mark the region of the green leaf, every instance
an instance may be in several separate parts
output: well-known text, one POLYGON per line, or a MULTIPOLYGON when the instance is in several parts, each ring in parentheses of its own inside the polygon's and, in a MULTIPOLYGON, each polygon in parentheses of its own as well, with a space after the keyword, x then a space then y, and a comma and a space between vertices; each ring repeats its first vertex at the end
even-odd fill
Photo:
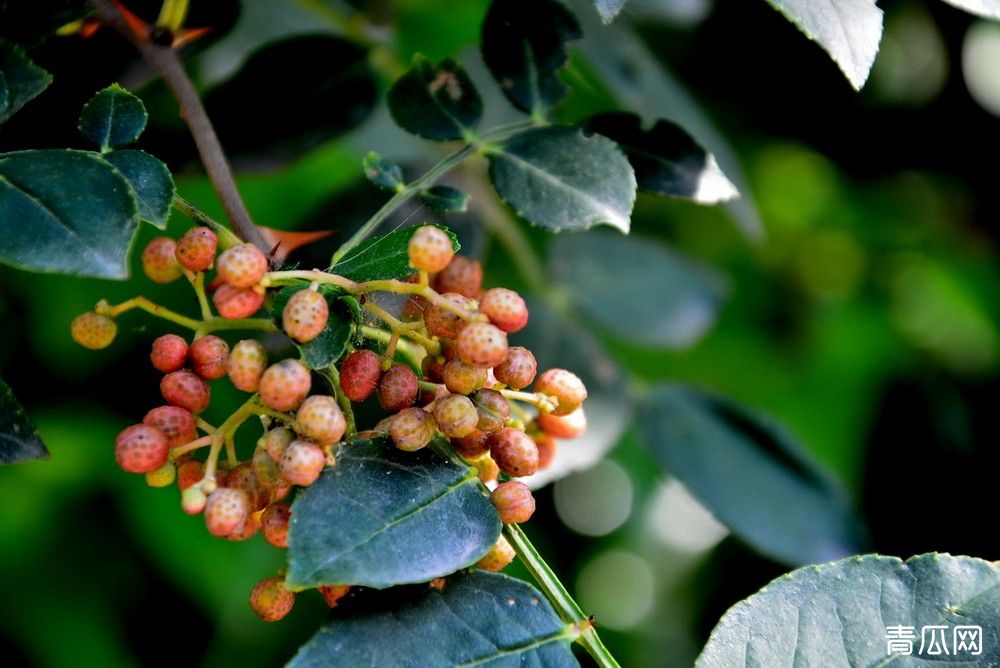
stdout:
POLYGON ((332 666, 418 666, 430 668, 440 666, 542 666, 557 668, 579 666, 570 648, 571 637, 545 597, 529 584, 501 574, 476 571, 449 578, 443 591, 428 590, 417 599, 392 607, 332 619, 296 654, 288 668, 316 668, 332 666))
POLYGON ((711 267, 683 256, 650 239, 620 236, 611 231, 594 231, 584 234, 559 237, 551 249, 550 273, 556 283, 565 287, 565 292, 590 318, 623 339, 643 345, 672 348, 684 348, 693 345, 713 326, 728 290, 726 280, 711 267))
MULTIPOLYGON (((408 244, 417 227, 409 227, 392 232, 383 236, 373 237, 350 251, 333 267, 329 271, 357 282, 387 279, 402 279, 416 273, 409 263, 408 244)), ((444 226, 438 226, 451 236, 453 249, 457 252, 460 246, 454 234, 444 226)))
POLYGON ((713 155, 707 152, 681 127, 669 121, 660 119, 648 130, 643 129, 639 115, 623 112, 610 112, 591 117, 582 125, 587 131, 596 132, 617 142, 624 151, 635 173, 639 190, 665 196, 681 197, 705 204, 713 204, 736 198, 739 193, 719 167, 713 155))
POLYGON ((773 581, 759 592, 732 607, 716 626, 695 666, 702 668, 732 668, 750 666, 927 666, 937 664, 969 666, 1000 666, 1000 566, 980 559, 933 553, 913 557, 904 562, 897 558, 872 555, 853 557, 815 567, 806 567, 773 581), (888 629, 895 626, 909 627, 916 637, 911 656, 889 655, 888 629), (981 627, 981 655, 956 647, 956 627, 981 627), (930 630, 924 654, 920 650, 925 627, 943 626, 949 654, 930 655, 930 630))
MULTIPOLYGON (((342 293, 339 289, 321 285, 319 289, 326 299, 329 307, 329 315, 326 328, 316 338, 304 344, 295 343, 301 353, 302 360, 310 369, 322 369, 337 361, 343 356, 354 333, 356 325, 361 322, 361 312, 360 305, 354 297, 342 293)), ((280 328, 283 309, 292 295, 300 290, 308 289, 309 285, 295 285, 285 287, 275 296, 271 309, 272 316, 280 328)))
POLYGON ((128 276, 127 254, 136 229, 137 205, 128 183, 118 171, 95 153, 67 150, 32 150, 0 155, 0 255, 0 261, 29 270, 106 278, 122 279, 128 276))
POLYGON ((438 185, 419 191, 419 197, 421 202, 430 209, 440 213, 459 213, 467 211, 470 198, 467 194, 457 189, 448 186, 438 185))
POLYGON ((436 66, 422 55, 417 55, 408 71, 395 81, 386 95, 390 112, 396 123, 406 131, 424 138, 434 140, 453 140, 465 138, 469 131, 477 125, 482 115, 483 104, 479 94, 463 67, 451 60, 444 60, 436 66))
POLYGON ((567 63, 566 42, 580 38, 582 34, 578 22, 571 12, 556 0, 494 0, 485 17, 482 28, 481 50, 484 61, 506 96, 517 108, 529 113, 540 113, 560 100, 566 92, 566 87, 558 77, 558 71, 567 63))
POLYGON ((27 103, 46 89, 53 79, 49 73, 32 62, 20 47, 0 40, 0 123, 4 122, 27 103))
POLYGON ((640 404, 638 426, 647 446, 672 474, 722 522, 753 548, 782 562, 795 565, 822 562, 859 552, 864 542, 864 530, 839 486, 785 429, 773 421, 729 401, 680 385, 660 385, 646 392, 640 404))
POLYGON ((627 234, 630 226, 630 216, 636 193, 636 178, 622 150, 612 141, 599 135, 585 136, 580 129, 558 126, 526 130, 510 138, 489 151, 490 177, 499 195, 517 214, 533 224, 555 231, 586 229, 601 224, 614 226, 627 234))
POLYGON ((494 546, 501 529, 499 517, 473 469, 448 462, 428 448, 409 454, 396 449, 387 438, 354 441, 340 448, 335 467, 327 469, 316 483, 300 491, 294 502, 289 538, 289 569, 286 582, 295 589, 327 584, 348 584, 384 588, 400 584, 423 582, 456 572, 477 562, 494 546))
POLYGON ((27 460, 48 458, 49 454, 33 424, 27 418, 22 407, 5 381, 0 377, 0 464, 8 464, 27 460))
POLYGON ((130 185, 138 203, 140 219, 164 230, 170 214, 175 188, 171 174, 163 162, 141 150, 111 150, 102 156, 117 169, 130 185))
POLYGON ((395 163, 386 159, 374 152, 369 152, 363 159, 363 168, 366 178, 375 185, 383 189, 395 192, 406 186, 401 168, 395 163))
POLYGON ((92 97, 83 107, 79 121, 79 128, 84 137, 96 144, 104 151, 134 142, 145 129, 148 116, 145 107, 140 99, 117 84, 113 84, 92 97))
POLYGON ((618 14, 625 5, 626 0, 593 0, 596 8, 604 23, 610 23, 618 14))
POLYGON ((1000 19, 1000 0, 943 0, 947 3, 965 11, 985 18, 1000 19))
POLYGON ((770 4, 796 25, 809 39, 817 42, 834 60, 855 89, 860 90, 866 81, 878 51, 883 29, 883 11, 876 6, 875 0, 767 0, 770 4))

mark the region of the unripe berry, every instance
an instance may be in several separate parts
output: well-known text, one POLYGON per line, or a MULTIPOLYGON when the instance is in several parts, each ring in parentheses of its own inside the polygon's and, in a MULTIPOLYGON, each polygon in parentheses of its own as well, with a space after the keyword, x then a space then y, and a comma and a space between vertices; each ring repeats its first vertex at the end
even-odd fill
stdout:
POLYGON ((536 503, 531 491, 526 484, 517 481, 508 481, 498 485, 491 494, 491 499, 499 514, 502 524, 521 523, 528 521, 536 509, 536 503))
POLYGON ((417 229, 409 240, 408 251, 410 266, 418 270, 433 273, 443 270, 450 262, 454 254, 451 238, 440 228, 430 225, 426 225, 417 229))
POLYGON ((329 315, 329 306, 324 296, 318 292, 310 289, 303 289, 293 294, 289 299, 282 312, 282 325, 285 332, 289 337, 301 343, 306 343, 314 339, 321 334, 326 327, 329 315))
POLYGON ((291 515, 291 508, 287 503, 276 502, 268 505, 264 510, 261 519, 262 532, 266 541, 275 547, 284 548, 288 547, 288 532, 291 515))
POLYGON ((264 294, 252 288, 239 289, 227 284, 223 284, 216 289, 213 295, 213 301, 220 316, 227 319, 240 319, 250 317, 260 309, 264 301, 264 294))
POLYGON ((395 415, 389 425, 389 434, 398 449, 410 452, 418 450, 426 446, 432 440, 436 427, 434 419, 429 413, 420 408, 405 408, 395 415))
POLYGON ((276 462, 281 462, 288 445, 295 439, 294 434, 291 430, 285 427, 277 427, 267 432, 263 437, 263 446, 267 451, 271 458, 276 462))
POLYGON ((217 276, 227 284, 235 288, 249 288, 259 283, 268 269, 268 261, 262 251, 252 244, 248 243, 227 249, 220 255, 216 264, 217 276))
POLYGON ((564 439, 573 439, 579 437, 586 431, 587 422, 583 407, 581 407, 566 415, 540 414, 537 418, 538 427, 551 436, 564 439))
POLYGON ((207 495, 198 487, 190 487, 183 489, 181 496, 181 505, 183 512, 189 515, 196 515, 203 512, 207 504, 207 495))
POLYGON ((186 362, 188 351, 188 345, 185 339, 175 334, 164 334, 153 341, 150 357, 151 362, 156 369, 164 373, 168 373, 182 369, 186 362))
POLYGON ((305 438, 322 446, 333 444, 341 439, 346 429, 346 421, 343 413, 333 396, 315 395, 307 398, 298 409, 297 416, 298 431, 305 438))
POLYGON ((538 450, 538 466, 540 470, 547 468, 551 465, 556 453, 557 447, 556 439, 550 435, 543 432, 532 436, 538 450))
POLYGON ((176 243, 170 237, 156 237, 148 243, 142 253, 141 260, 144 272, 152 281, 163 284, 172 282, 182 276, 182 270, 176 258, 176 243))
POLYGON ((226 375, 229 352, 229 346, 222 338, 212 335, 208 335, 194 341, 190 346, 188 352, 192 365, 193 371, 199 376, 207 380, 214 380, 226 375))
POLYGON ((478 412, 479 416, 477 427, 481 432, 493 432, 503 428, 510 415, 510 405, 507 399, 498 391, 484 388, 475 392, 471 397, 472 401, 478 412))
POLYGON ((278 461, 272 458, 268 452, 264 447, 258 446, 254 453, 251 462, 256 476, 262 487, 268 490, 273 490, 280 486, 284 485, 284 481, 278 461))
POLYGON ((168 448, 172 449, 193 441, 197 437, 196 422, 193 413, 183 408, 175 406, 162 406, 150 410, 143 419, 144 424, 157 428, 168 438, 168 448))
POLYGON ((225 487, 219 487, 208 496, 204 511, 204 517, 207 530, 213 535, 219 537, 226 537, 240 527, 247 518, 251 511, 250 501, 246 493, 241 489, 225 487))
POLYGON ((261 377, 267 365, 267 356, 264 344, 255 339, 247 339, 238 342, 233 348, 228 357, 226 372, 236 388, 245 392, 254 392, 258 390, 261 377))
POLYGON ((259 582, 252 590, 250 596, 250 604, 255 613, 265 622, 275 622, 285 617, 293 607, 296 595, 285 587, 283 579, 278 577, 270 577, 259 582))
POLYGON ((504 362, 508 353, 507 334, 492 324, 481 322, 474 322, 465 326, 458 335, 456 342, 456 347, 459 359, 471 365, 483 368, 492 368, 504 362))
POLYGON ((509 348, 506 360, 493 369, 494 377, 500 382, 512 389, 519 390, 529 385, 534 381, 537 371, 537 362, 533 353, 524 347, 516 346, 509 348))
POLYGON ((167 436, 157 428, 144 424, 137 424, 127 428, 118 435, 115 442, 115 457, 119 466, 126 471, 132 473, 147 473, 161 467, 167 462, 169 455, 169 446, 167 436))
POLYGON ((497 542, 486 556, 483 557, 476 565, 481 569, 493 572, 499 572, 512 562, 516 555, 516 553, 504 536, 500 536, 497 542))
POLYGON ((217 236, 213 231, 205 227, 194 227, 183 234, 176 244, 176 258, 181 265, 193 272, 203 272, 210 268, 214 262, 217 245, 217 236))
POLYGON ((297 408, 308 395, 311 388, 311 377, 309 369, 300 361, 293 359, 286 359, 272 365, 266 369, 261 378, 259 385, 260 396, 264 403, 274 410, 283 411, 289 411, 297 408))
MULTIPOLYGON (((428 331, 432 335, 447 339, 455 339, 466 323, 459 315, 434 303, 429 303, 425 309, 423 315, 424 321, 428 331)), ((441 296, 445 300, 471 310, 470 299, 455 293, 448 293, 441 296)))
POLYGON ((524 300, 517 292, 504 288, 490 288, 479 298, 479 311, 487 316, 492 323, 504 332, 511 333, 521 330, 528 322, 529 314, 527 306, 524 300))
POLYGON ((561 369, 549 369, 540 376, 535 386, 536 391, 555 397, 559 405, 551 412, 555 415, 567 415, 579 408, 587 397, 587 390, 580 378, 571 372, 561 369))
POLYGON ((456 254, 447 266, 435 276, 435 287, 439 293, 457 293, 470 298, 475 298, 481 291, 483 272, 479 262, 456 254))
POLYGON ((250 506, 251 511, 261 510, 270 502, 270 491, 260 481, 257 476, 252 462, 243 462, 228 472, 225 482, 225 487, 239 489, 246 493, 250 506))
POLYGON ((322 585, 317 588, 330 608, 336 607, 340 600, 349 593, 351 589, 351 585, 322 585))
POLYGON ((175 371, 164 376, 160 384, 161 394, 169 404, 183 408, 196 415, 204 411, 210 403, 211 394, 209 386, 195 374, 188 371, 175 371))
POLYGON ((484 455, 471 462, 476 469, 478 478, 485 484, 496 481, 500 473, 500 469, 492 458, 488 455, 484 455))
POLYGON ((484 386, 488 376, 487 370, 470 364, 458 359, 449 360, 444 366, 443 375, 444 382, 448 390, 454 393, 465 395, 469 394, 484 386))
POLYGON ((379 399, 384 410, 389 413, 396 413, 414 404, 417 398, 419 386, 416 375, 408 366, 401 364, 395 364, 383 374, 379 383, 379 399))
POLYGON ((501 471, 513 477, 521 477, 534 474, 538 468, 538 450, 534 442, 522 431, 512 428, 504 428, 492 434, 489 442, 491 455, 501 471))
POLYGON ((296 440, 288 445, 281 461, 282 475, 289 484, 303 486, 308 486, 317 480, 326 464, 326 456, 324 450, 316 444, 301 440, 296 440))
POLYGON ((474 429, 468 436, 452 438, 452 444, 456 451, 468 459, 473 459, 479 457, 489 451, 489 433, 474 429))
POLYGON ((169 462, 156 469, 145 474, 147 485, 156 488, 162 488, 172 485, 176 478, 176 467, 173 462, 169 462))
POLYGON ((352 352, 345 357, 340 369, 340 386, 350 401, 355 402, 363 402, 376 390, 381 372, 381 363, 380 358, 374 351, 362 349, 352 352))
POLYGON ((117 332, 116 323, 110 317, 93 312, 85 312, 75 317, 71 324, 71 336, 78 344, 88 349, 97 350, 109 346, 113 341, 117 332))
POLYGON ((201 480, 204 475, 204 464, 196 460, 190 459, 179 463, 177 466, 177 482, 180 490, 184 491, 201 480))
POLYGON ((452 394, 438 401, 434 409, 433 415, 438 427, 444 435, 450 438, 459 438, 468 436, 475 430, 479 420, 478 411, 469 398, 458 394, 452 394))

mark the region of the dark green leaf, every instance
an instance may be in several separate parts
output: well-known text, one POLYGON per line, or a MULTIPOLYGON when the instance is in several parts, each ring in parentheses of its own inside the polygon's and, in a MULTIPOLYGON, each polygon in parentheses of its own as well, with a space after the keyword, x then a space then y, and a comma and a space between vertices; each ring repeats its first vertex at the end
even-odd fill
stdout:
MULTIPOLYGON (((310 369, 323 369, 340 359, 345 352, 357 325, 361 320, 360 306, 355 298, 329 286, 320 286, 320 291, 324 294, 329 306, 329 315, 326 328, 314 339, 304 344, 296 344, 301 352, 302 360, 310 369)), ((283 288, 275 297, 271 309, 272 316, 280 327, 282 312, 289 299, 294 293, 304 289, 308 289, 308 285, 296 285, 283 288)))
POLYGON ((4 380, 0 377, 0 464, 8 464, 27 460, 48 458, 49 454, 33 424, 29 421, 20 404, 9 387, 4 380))
POLYGON ((423 582, 450 574, 478 562, 496 542, 501 529, 499 517, 473 469, 448 462, 427 448, 411 454, 398 450, 385 438, 351 442, 340 449, 335 467, 327 469, 316 483, 300 491, 294 503, 289 538, 289 569, 286 582, 295 589, 325 584, 349 584, 385 588, 400 584, 423 582))
POLYGON ((1000 664, 1000 566, 980 559, 933 553, 913 557, 904 562, 897 558, 868 555, 800 569, 769 583, 764 589, 732 607, 717 625, 696 665, 702 668, 740 668, 754 666, 928 666, 937 664, 986 667, 1000 664), (905 626, 916 636, 910 657, 889 649, 889 627, 905 626), (981 627, 979 653, 958 646, 956 640, 958 627, 981 627), (947 646, 949 654, 930 655, 932 633, 924 631, 925 627, 942 626, 945 636, 939 647, 947 646))
POLYGON ((126 145, 135 141, 145 128, 148 116, 145 107, 140 99, 117 84, 113 84, 92 97, 83 107, 79 121, 79 128, 84 137, 98 145, 102 151, 126 145))
POLYGON ((630 216, 636 193, 635 175, 624 154, 615 143, 600 135, 584 136, 581 129, 553 126, 525 131, 507 140, 489 153, 490 175, 498 194, 517 214, 533 224, 555 231, 586 229, 599 224, 611 225, 627 233, 630 226, 630 216))
POLYGON ((593 0, 598 12, 605 23, 610 23, 618 14, 626 3, 626 0, 593 0))
POLYGON ((987 18, 994 19, 1000 19, 1000 0, 944 0, 945 2, 970 13, 987 18))
POLYGON ((722 522, 755 549, 787 564, 821 563, 861 551, 864 531, 843 493, 827 473, 784 428, 770 420, 726 400, 687 387, 663 384, 647 392, 640 405, 639 428, 649 450, 722 522))
POLYGON ((0 40, 0 123, 4 122, 28 102, 45 90, 51 81, 51 74, 34 64, 18 46, 0 40))
POLYGON ((104 154, 103 158, 117 169, 130 185, 138 203, 139 215, 141 219, 161 229, 166 228, 175 191, 173 179, 165 164, 147 153, 137 150, 114 150, 104 154))
POLYGON ((413 668, 428 668, 462 666, 542 666, 557 668, 579 666, 570 648, 572 638, 544 596, 529 584, 501 574, 476 571, 450 577, 443 591, 429 590, 419 598, 395 607, 330 619, 289 663, 289 668, 316 668, 332 666, 395 666, 413 668))
POLYGON ((395 163, 382 157, 374 152, 369 152, 363 159, 364 174, 369 181, 380 188, 396 192, 406 186, 401 168, 395 163))
POLYGON ((530 113, 540 113, 560 100, 565 93, 566 87, 556 74, 567 63, 566 42, 580 38, 582 34, 576 19, 569 10, 555 0, 493 0, 483 23, 481 45, 483 59, 506 96, 517 108, 530 113))
POLYGON ((65 150, 19 151, 0 155, 0 261, 29 270, 118 279, 128 277, 127 254, 137 226, 137 204, 128 184, 118 171, 95 153, 65 150))
POLYGON ((482 116, 483 104, 478 92, 463 68, 453 60, 444 60, 436 66, 423 56, 417 55, 408 71, 399 78, 388 91, 387 100, 392 117, 400 127, 413 134, 432 140, 452 140, 465 138, 469 130, 476 126, 482 116))
POLYGON ((424 205, 433 210, 442 213, 459 213, 467 211, 470 198, 467 194, 457 189, 447 186, 438 185, 420 191, 419 198, 424 205))
MULTIPOLYGON (((416 273, 409 263, 408 244, 417 227, 411 227, 395 231, 385 235, 372 238, 348 252, 330 271, 337 274, 358 282, 386 279, 401 279, 416 273)), ((441 227, 452 239, 453 249, 457 252, 460 247, 454 234, 445 227, 441 227)))
POLYGON ((658 120, 649 130, 643 130, 639 115, 622 112, 611 112, 592 117, 583 124, 588 131, 596 132, 617 142, 624 151, 635 173, 639 190, 661 195, 687 198, 700 203, 711 204, 729 200, 738 196, 738 192, 719 167, 713 155, 707 152, 681 127, 667 120, 658 120))
POLYGON ((595 231, 584 234, 560 237, 555 241, 551 251, 550 272, 555 282, 566 287, 566 293, 589 317, 621 338, 643 345, 682 348, 693 345, 713 326, 727 291, 727 281, 711 267, 683 256, 649 239, 621 236, 611 231, 595 231))

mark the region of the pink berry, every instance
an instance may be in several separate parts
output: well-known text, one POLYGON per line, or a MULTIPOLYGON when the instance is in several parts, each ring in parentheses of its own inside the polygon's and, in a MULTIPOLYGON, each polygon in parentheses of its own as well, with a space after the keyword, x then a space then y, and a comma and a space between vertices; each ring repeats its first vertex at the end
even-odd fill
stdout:
POLYGON ((342 437, 346 428, 346 421, 343 413, 333 396, 315 395, 307 398, 300 406, 297 413, 297 422, 299 433, 305 438, 322 446, 330 445, 339 441, 342 437))
POLYGON ((288 532, 291 515, 291 507, 286 503, 276 502, 268 505, 264 510, 261 518, 263 535, 266 541, 275 547, 284 548, 288 547, 288 532))
POLYGON ((457 452, 469 459, 474 459, 479 457, 489 451, 489 434, 478 429, 474 429, 469 435, 462 437, 458 437, 452 438, 452 444, 457 452))
POLYGON ((161 394, 169 404, 183 408, 196 415, 204 411, 210 403, 211 394, 209 386, 199 377, 190 371, 175 371, 164 376, 160 384, 161 394))
POLYGON ((270 577, 259 582, 253 589, 250 596, 250 606, 261 620, 268 622, 275 622, 285 617, 294 606, 295 594, 285 587, 283 579, 278 577, 270 577))
POLYGON ((299 360, 291 359, 286 359, 270 366, 264 371, 259 384, 259 393, 265 404, 278 411, 289 411, 297 408, 308 395, 311 388, 311 377, 309 369, 299 360))
POLYGON ((285 427, 277 427, 267 432, 262 438, 262 446, 265 448, 272 459, 277 462, 281 461, 287 447, 294 440, 294 435, 292 431, 285 427))
POLYGON ((164 334, 153 341, 150 359, 156 369, 164 373, 168 373, 182 369, 186 361, 188 350, 188 345, 185 339, 175 334, 164 334))
POLYGON ((227 284, 223 284, 216 289, 213 295, 213 301, 220 316, 227 319, 238 319, 247 318, 255 314, 262 307, 264 300, 264 294, 252 288, 239 289, 227 284))
POLYGON ((260 514, 252 511, 247 517, 233 532, 225 536, 226 540, 233 541, 242 541, 247 540, 254 536, 260 530, 261 526, 260 514))
MULTIPOLYGON (((458 315, 458 314, 433 302, 428 304, 423 313, 424 321, 429 333, 440 338, 453 339, 457 337, 462 328, 468 323, 458 315)), ((456 293, 447 293, 442 295, 443 299, 462 307, 472 312, 471 302, 468 298, 456 293)))
POLYGON ((71 337, 81 346, 94 350, 102 349, 112 344, 117 332, 117 327, 114 321, 108 316, 92 312, 86 312, 77 316, 71 323, 71 337))
POLYGON ((490 454, 502 472, 514 477, 530 476, 538 470, 538 450, 534 442, 522 431, 512 428, 503 428, 490 435, 490 454))
POLYGON ((535 386, 536 391, 553 397, 558 401, 558 405, 552 412, 553 416, 567 415, 579 408, 587 397, 587 390, 580 378, 571 372, 561 369, 548 369, 538 379, 535 386))
POLYGON ((529 385, 534 381, 537 371, 537 362, 535 356, 528 349, 518 346, 509 348, 507 358, 493 369, 496 380, 514 390, 519 390, 529 385))
POLYGON ((250 501, 246 493, 240 489, 225 487, 219 487, 209 495, 204 510, 204 516, 206 527, 211 534, 218 537, 224 537, 234 532, 247 518, 251 511, 250 501))
POLYGON ((480 262, 456 254, 444 269, 436 275, 434 283, 438 293, 456 293, 471 298, 476 298, 481 290, 483 274, 480 262))
POLYGON ((492 324, 480 322, 475 322, 467 325, 461 330, 456 341, 456 346, 459 359, 469 364, 482 368, 492 368, 504 362, 508 353, 507 334, 492 324))
POLYGON ((318 292, 310 289, 303 289, 293 294, 289 299, 282 312, 282 323, 285 333, 291 338, 301 343, 306 343, 314 339, 321 334, 326 327, 329 315, 329 306, 324 296, 318 292))
POLYGON ((419 388, 417 377, 410 367, 402 364, 395 364, 383 374, 379 383, 379 399, 384 410, 389 413, 396 413, 414 404, 417 397, 419 388))
POLYGON ((252 461, 245 461, 228 472, 225 482, 225 487, 240 489, 246 493, 252 511, 262 510, 270 500, 270 490, 263 485, 257 476, 252 461))
POLYGON ((169 449, 176 448, 192 441, 197 437, 196 424, 194 416, 191 412, 183 408, 175 406, 161 406, 148 411, 143 420, 144 424, 157 428, 167 437, 169 449))
POLYGON ((149 242, 143 251, 141 258, 143 269, 148 278, 157 283, 165 284, 180 278, 182 271, 175 254, 176 250, 176 243, 170 237, 156 237, 149 242))
POLYGON ((437 401, 433 414, 439 428, 444 435, 450 438, 459 438, 468 436, 475 431, 479 420, 479 414, 473 402, 467 397, 455 393, 437 401))
POLYGON ((371 350, 356 350, 345 357, 340 369, 340 386, 350 401, 358 403, 367 399, 377 388, 381 371, 381 361, 379 356, 371 350))
POLYGON ((479 298, 479 311, 487 316, 492 323, 505 332, 512 333, 521 330, 528 322, 529 314, 527 306, 524 300, 517 292, 504 288, 490 288, 479 298))
POLYGON ((526 484, 517 481, 508 481, 498 485, 491 494, 491 499, 499 514, 502 524, 521 523, 528 521, 535 511, 536 503, 531 491, 526 484))
POLYGON ((326 456, 324 450, 319 446, 311 442, 300 440, 295 440, 287 446, 281 462, 282 475, 289 484, 307 487, 317 480, 326 464, 326 456))
POLYGON ((227 284, 235 288, 249 288, 259 283, 268 269, 268 260, 262 251, 252 244, 247 243, 230 248, 222 253, 219 257, 216 264, 217 275, 227 284))
POLYGON ((542 432, 534 435, 532 438, 535 443, 538 450, 538 468, 543 469, 548 468, 551 464, 555 456, 557 449, 556 439, 548 434, 542 432))
POLYGON ((458 359, 454 359, 445 363, 443 371, 443 380, 448 390, 454 393, 465 395, 469 394, 484 386, 488 376, 487 370, 466 363, 458 359))
POLYGON ((477 428, 484 432, 493 432, 503 428, 510 415, 510 403, 499 391, 483 388, 472 394, 471 399, 478 412, 479 417, 477 428))
POLYGON ((395 415, 389 425, 389 434, 398 449, 410 452, 418 450, 426 446, 432 440, 436 427, 434 419, 429 413, 420 408, 405 408, 395 415))
POLYGON ((447 266, 454 255, 452 241, 449 235, 440 228, 430 225, 426 225, 417 229, 411 237, 408 244, 408 252, 410 265, 420 271, 431 273, 439 272, 447 266))
POLYGON ((209 269, 214 261, 218 242, 216 234, 211 230, 205 227, 195 227, 185 232, 177 242, 176 251, 176 258, 181 265, 193 272, 203 272, 209 269))
POLYGON ((245 392, 257 392, 261 378, 267 365, 267 356, 264 344, 255 339, 247 339, 238 342, 233 348, 228 357, 226 372, 236 388, 245 392))
POLYGON ((194 372, 201 377, 207 380, 214 380, 226 375, 229 352, 229 346, 222 338, 212 335, 208 335, 194 341, 190 346, 188 352, 194 372))
POLYGON ((540 414, 537 419, 538 427, 551 436, 564 439, 573 439, 579 437, 586 431, 587 422, 583 407, 579 407, 571 413, 564 415, 540 414))
POLYGON ((157 469, 167 463, 169 455, 169 445, 167 436, 157 428, 144 424, 137 424, 127 428, 118 435, 115 442, 115 456, 117 464, 124 470, 131 473, 147 473, 157 469))

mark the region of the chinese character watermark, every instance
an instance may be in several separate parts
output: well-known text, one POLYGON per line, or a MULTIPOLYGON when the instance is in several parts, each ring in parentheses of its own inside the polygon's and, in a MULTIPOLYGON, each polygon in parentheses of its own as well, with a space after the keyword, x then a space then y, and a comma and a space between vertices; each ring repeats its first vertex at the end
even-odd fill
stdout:
POLYGON ((906 626, 898 625, 886 627, 887 655, 897 654, 904 655, 912 655, 913 651, 913 644, 916 639, 915 626, 906 626))
POLYGON ((918 638, 915 626, 895 625, 886 627, 886 655, 896 655, 943 656, 966 654, 973 656, 981 655, 983 651, 983 636, 981 627, 968 625, 950 627, 946 625, 925 625, 920 628, 920 643, 915 653, 914 649, 918 638))

